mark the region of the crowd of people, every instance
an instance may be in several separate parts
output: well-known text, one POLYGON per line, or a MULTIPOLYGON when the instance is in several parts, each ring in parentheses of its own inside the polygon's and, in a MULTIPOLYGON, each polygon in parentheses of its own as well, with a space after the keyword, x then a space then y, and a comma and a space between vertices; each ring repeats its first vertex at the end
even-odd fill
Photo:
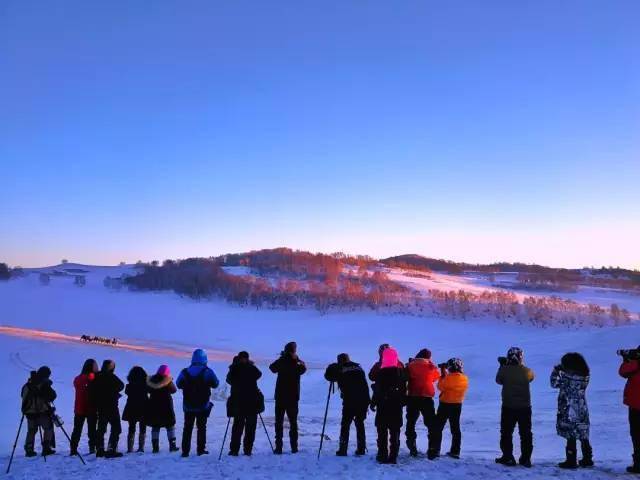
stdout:
POLYGON ((115 338, 110 338, 95 336, 91 336, 83 334, 79 339, 84 342, 95 343, 99 343, 107 345, 117 345, 119 341, 115 338))
MULTIPOLYGON (((342 400, 342 416, 337 456, 347 456, 351 423, 356 425, 356 456, 366 455, 365 420, 370 409, 374 413, 377 436, 377 462, 396 464, 401 444, 401 429, 405 421, 405 443, 411 457, 418 456, 416 425, 421 416, 428 433, 427 459, 434 460, 440 456, 443 430, 449 424, 452 440, 447 456, 460 459, 462 440, 460 424, 462 408, 469 382, 461 358, 451 358, 446 363, 434 364, 429 349, 423 348, 404 365, 393 346, 384 344, 379 347, 379 359, 368 372, 371 387, 361 366, 343 352, 324 371, 326 380, 338 386, 342 400), (434 400, 438 391, 439 397, 437 409, 434 400)), ((119 402, 122 390, 127 397, 121 420, 128 422, 127 452, 145 452, 146 428, 151 427, 152 453, 160 451, 160 431, 165 428, 170 452, 181 451, 184 458, 190 456, 193 428, 197 428, 196 455, 207 455, 206 436, 207 420, 212 410, 211 391, 219 386, 219 379, 208 365, 206 352, 198 348, 193 352, 191 364, 180 372, 175 382, 167 365, 162 365, 151 376, 139 365, 131 369, 124 384, 115 373, 116 365, 112 360, 105 360, 100 368, 95 360, 88 358, 73 383, 75 388, 74 424, 70 454, 76 456, 85 422, 87 426, 89 452, 99 457, 114 458, 124 455, 117 450, 121 425, 119 402), (182 390, 184 425, 180 450, 175 435, 176 416, 172 396, 182 390), (105 435, 109 428, 111 434, 105 447, 105 435)), ((530 383, 534 381, 534 372, 525 365, 523 350, 512 346, 505 357, 500 357, 496 380, 502 391, 500 448, 503 453, 495 462, 510 467, 519 465, 530 468, 533 448, 530 383), (519 432, 521 453, 517 462, 513 451, 513 435, 517 425, 519 432)), ((550 385, 558 390, 557 433, 566 440, 566 459, 557 465, 565 470, 594 466, 589 436, 590 423, 586 395, 590 369, 582 355, 572 352, 564 355, 550 374, 550 385), (577 445, 579 441, 582 455, 578 462, 577 445)), ((265 409, 264 396, 257 385, 262 374, 245 350, 235 356, 225 379, 232 389, 226 405, 227 417, 234 419, 228 455, 238 456, 242 445, 244 455, 252 455, 258 417, 265 409)), ((292 454, 298 452, 298 405, 300 397, 300 378, 306 371, 306 364, 298 357, 296 342, 290 342, 268 369, 277 376, 275 391, 275 454, 283 454, 284 416, 289 420, 289 443, 292 454)), ((25 451, 27 457, 35 456, 35 434, 42 428, 42 456, 55 453, 53 405, 56 395, 50 379, 51 370, 43 365, 22 388, 22 411, 28 423, 25 451)), ((640 474, 640 362, 640 354, 624 356, 618 373, 627 380, 623 401, 629 408, 629 421, 634 453, 628 472, 640 474)))

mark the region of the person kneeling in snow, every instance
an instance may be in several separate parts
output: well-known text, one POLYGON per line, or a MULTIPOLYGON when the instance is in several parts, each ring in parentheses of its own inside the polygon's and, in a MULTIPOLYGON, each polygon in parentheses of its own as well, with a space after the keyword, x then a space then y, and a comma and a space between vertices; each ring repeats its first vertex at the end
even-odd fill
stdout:
POLYGON ((227 416, 234 419, 231 435, 229 455, 238 456, 242 437, 244 431, 243 451, 245 455, 251 456, 255 437, 258 414, 264 412, 264 397, 257 385, 257 380, 263 375, 249 358, 249 352, 241 351, 232 361, 225 381, 231 386, 231 392, 227 402, 227 416))
POLYGON ((577 440, 581 440, 582 458, 578 464, 582 467, 593 467, 592 450, 589 440, 589 412, 586 400, 586 389, 589 383, 589 368, 584 358, 578 353, 567 353, 562 357, 560 365, 556 365, 551 374, 550 381, 551 387, 559 389, 557 420, 556 428, 559 435, 567 440, 566 451, 566 460, 558 465, 562 469, 574 469, 578 468, 577 455, 577 440))
POLYGON ((197 427, 197 454, 202 455, 210 453, 206 450, 206 424, 213 405, 210 401, 211 393, 211 388, 218 388, 219 381, 213 370, 207 367, 207 356, 203 349, 196 349, 193 353, 190 367, 183 369, 177 379, 176 384, 177 388, 183 390, 183 400, 184 422, 182 441, 182 457, 189 457, 194 422, 197 427))
POLYGON ((42 456, 56 454, 52 447, 53 434, 52 409, 51 404, 56 398, 56 392, 52 389, 51 370, 46 366, 41 366, 37 372, 33 372, 26 384, 22 387, 21 394, 22 404, 21 409, 23 414, 27 419, 27 434, 25 442, 25 456, 32 457, 36 455, 34 448, 35 436, 40 427, 43 429, 42 445, 42 456))
POLYGON ((379 369, 374 376, 373 395, 371 408, 376 412, 375 422, 378 436, 377 441, 378 446, 377 461, 381 463, 396 464, 400 446, 400 431, 403 424, 403 407, 406 401, 406 380, 403 368, 399 367, 398 353, 394 348, 388 347, 383 350, 379 369))
POLYGON ((468 378, 463 372, 463 363, 461 359, 457 358, 451 358, 445 365, 441 365, 441 376, 438 382, 438 390, 440 390, 439 404, 434 427, 434 449, 432 456, 436 457, 440 455, 441 444, 442 440, 442 433, 447 422, 449 422, 452 438, 452 444, 447 456, 458 459, 460 457, 461 445, 461 436, 460 421, 462 405, 468 386, 468 378))
POLYGON ((124 384, 114 373, 116 366, 114 361, 110 360, 104 360, 101 370, 96 376, 92 389, 92 393, 96 401, 98 420, 96 443, 97 448, 96 457, 115 458, 122 457, 122 453, 117 452, 119 437, 122 430, 118 403, 121 396, 120 392, 124 389, 124 384), (105 446, 104 439, 108 425, 111 429, 108 444, 108 448, 105 452, 105 446))
POLYGON ((508 352, 506 358, 500 357, 500 366, 496 376, 496 381, 502 388, 501 431, 500 445, 502 452, 502 456, 496 459, 495 462, 507 466, 515 466, 516 464, 513 454, 513 433, 516 425, 518 425, 521 444, 521 455, 519 461, 520 465, 530 468, 533 448, 532 427, 532 412, 531 405, 530 384, 534 379, 534 372, 523 364, 523 351, 517 347, 511 347, 508 352))
POLYGON ((350 426, 354 421, 357 437, 357 448, 355 453, 358 457, 366 453, 366 436, 364 423, 370 402, 369 387, 363 370, 359 364, 351 361, 348 354, 342 353, 337 356, 337 363, 330 364, 325 371, 325 379, 331 382, 337 382, 343 403, 339 447, 336 456, 347 456, 350 426))
POLYGON ((146 423, 152 427, 152 453, 159 453, 159 437, 161 428, 166 428, 170 448, 170 452, 175 452, 179 450, 176 444, 176 438, 175 429, 176 419, 172 396, 177 390, 170 373, 170 368, 166 365, 161 365, 158 369, 156 374, 147 379, 146 384, 149 390, 149 397, 148 408, 146 416, 146 423))

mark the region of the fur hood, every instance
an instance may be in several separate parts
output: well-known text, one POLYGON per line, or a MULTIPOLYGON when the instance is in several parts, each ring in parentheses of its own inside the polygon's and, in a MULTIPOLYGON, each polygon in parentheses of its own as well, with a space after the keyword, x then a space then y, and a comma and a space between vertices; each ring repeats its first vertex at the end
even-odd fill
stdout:
POLYGON ((173 382, 173 377, 169 376, 162 376, 157 374, 147 378, 147 386, 152 389, 161 389, 169 385, 173 382))

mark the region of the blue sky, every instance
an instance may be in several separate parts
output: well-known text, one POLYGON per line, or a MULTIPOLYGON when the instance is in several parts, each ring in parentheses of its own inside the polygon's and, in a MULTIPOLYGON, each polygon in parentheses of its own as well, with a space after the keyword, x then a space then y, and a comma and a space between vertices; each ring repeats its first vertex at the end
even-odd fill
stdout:
POLYGON ((91 2, 7 0, 0 5, 0 161, 3 183, 0 193, 0 261, 27 266, 55 263, 62 258, 91 263, 177 258, 279 246, 330 252, 339 250, 381 256, 410 253, 476 262, 515 260, 564 266, 617 265, 640 268, 640 28, 640 4, 635 0, 611 2, 585 0, 520 2, 509 1, 298 1, 91 2))

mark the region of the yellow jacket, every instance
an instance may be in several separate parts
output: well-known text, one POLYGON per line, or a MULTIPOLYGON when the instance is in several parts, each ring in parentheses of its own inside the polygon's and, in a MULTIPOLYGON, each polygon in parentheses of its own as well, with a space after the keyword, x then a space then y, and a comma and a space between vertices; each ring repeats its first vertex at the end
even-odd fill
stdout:
POLYGON ((441 393, 439 398, 441 402, 445 403, 462 404, 468 387, 468 378, 464 373, 454 372, 441 377, 437 386, 441 393))

